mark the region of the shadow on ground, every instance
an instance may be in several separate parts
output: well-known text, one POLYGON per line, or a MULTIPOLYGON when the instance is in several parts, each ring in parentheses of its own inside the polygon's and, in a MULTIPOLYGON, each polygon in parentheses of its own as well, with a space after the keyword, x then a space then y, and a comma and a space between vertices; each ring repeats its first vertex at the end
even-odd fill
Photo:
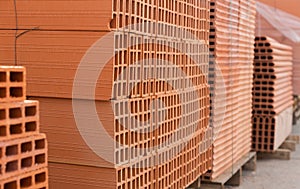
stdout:
MULTIPOLYGON (((292 158, 290 161, 282 160, 259 160, 257 164, 257 172, 244 172, 243 184, 239 187, 226 187, 229 189, 288 189, 300 189, 300 145, 297 145, 297 151, 292 153, 292 158)), ((293 133, 300 135, 300 120, 297 125, 293 129, 293 133)))

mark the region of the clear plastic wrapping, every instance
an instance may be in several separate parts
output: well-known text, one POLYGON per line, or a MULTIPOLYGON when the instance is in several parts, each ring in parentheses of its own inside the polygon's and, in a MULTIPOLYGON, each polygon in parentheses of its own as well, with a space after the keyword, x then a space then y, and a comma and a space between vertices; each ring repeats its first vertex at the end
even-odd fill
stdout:
POLYGON ((269 6, 260 2, 257 2, 257 11, 261 17, 262 17, 267 20, 270 24, 290 40, 296 43, 300 43, 300 18, 285 12, 281 10, 271 6, 269 6))

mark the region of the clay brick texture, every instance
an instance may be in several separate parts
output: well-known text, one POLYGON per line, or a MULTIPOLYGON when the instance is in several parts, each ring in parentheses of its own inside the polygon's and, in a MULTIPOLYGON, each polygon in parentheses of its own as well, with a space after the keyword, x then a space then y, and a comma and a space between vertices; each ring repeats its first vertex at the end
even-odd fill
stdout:
MULTIPOLYGON (((138 188, 186 188, 202 175, 210 171, 209 176, 216 177, 238 160, 251 150, 251 96, 253 69, 255 0, 228 1, 200 0, 105 0, 71 1, 65 0, 55 1, 47 0, 40 2, 34 0, 22 1, 14 1, 2 0, 0 4, 0 42, 0 61, 12 65, 27 66, 27 95, 33 100, 39 100, 41 112, 41 131, 46 133, 49 141, 50 179, 51 188, 95 189, 100 187, 121 189, 138 188), (108 134, 116 143, 110 150, 104 143, 97 143, 96 148, 106 152, 112 151, 111 156, 114 162, 108 162, 93 151, 82 136, 77 126, 73 111, 72 102, 87 104, 94 99, 98 117, 108 134), (99 55, 112 57, 103 66, 92 98, 88 87, 94 83, 83 77, 81 94, 73 99, 73 83, 80 65, 93 45, 93 49, 90 71, 99 65, 99 55), (215 56, 215 61, 221 68, 226 87, 221 86, 222 79, 216 75, 216 66, 210 59, 210 49, 215 56), (109 35, 108 48, 103 49, 94 44, 109 35), (227 110, 223 111, 221 95, 226 91, 227 110), (220 130, 218 138, 213 147, 211 143, 216 130, 220 130), (218 118, 225 113, 224 121, 220 126, 218 118)), ((85 134, 96 142, 102 134, 97 135, 93 129, 85 129, 85 134)), ((90 119, 85 124, 86 128, 90 128, 92 117, 89 113, 84 113, 78 116, 90 119)))
POLYGON ((42 168, 44 169, 39 169, 16 176, 8 178, 8 179, 1 180, 0 184, 0 188, 3 189, 48 189, 48 172, 47 168, 42 168))
POLYGON ((234 163, 249 153, 251 149, 251 112, 252 98, 251 94, 252 90, 253 65, 252 64, 254 55, 255 21, 256 10, 255 7, 255 1, 248 1, 210 0, 211 7, 210 16, 211 20, 210 35, 210 50, 213 56, 211 56, 209 77, 211 96, 211 111, 210 124, 214 129, 214 134, 215 140, 213 146, 213 167, 208 173, 204 175, 204 179, 214 179, 221 175, 226 170, 231 169, 234 163))
MULTIPOLYGON (((293 54, 293 61, 292 59, 293 65, 293 73, 292 77, 293 89, 293 94, 295 94, 300 95, 300 87, 299 89, 300 81, 300 73, 299 50, 300 47, 298 43, 286 37, 283 37, 282 32, 277 29, 266 19, 265 19, 263 15, 258 14, 258 15, 256 19, 256 35, 259 36, 266 36, 270 37, 279 42, 290 46, 294 49, 292 50, 293 54)), ((296 11, 300 8, 299 7, 298 1, 293 0, 283 1, 277 1, 277 2, 270 0, 260 0, 260 2, 270 6, 271 9, 275 8, 275 9, 286 12, 287 13, 292 15, 290 16, 296 16, 296 18, 300 17, 299 11, 296 11)))
MULTIPOLYGON (((76 166, 80 166, 87 172, 92 171, 99 172, 107 170, 112 173, 110 186, 105 188, 161 188, 168 187, 176 189, 187 187, 208 170, 212 164, 212 131, 209 127, 209 86, 207 81, 209 66, 209 34, 210 16, 209 1, 183 0, 166 1, 150 0, 128 0, 78 1, 70 3, 68 0, 39 2, 31 0, 25 3, 20 1, 12 2, 4 0, 0 2, 0 41, 0 60, 11 65, 26 66, 28 77, 27 96, 41 100, 41 131, 47 133, 49 144, 49 161, 60 167, 71 167, 62 178, 77 174, 76 166), (116 142, 111 155, 114 162, 108 162, 95 154, 86 143, 78 131, 72 108, 73 83, 78 67, 88 51, 99 39, 106 37, 113 32, 110 39, 111 49, 107 48, 99 53, 113 56, 104 66, 99 76, 95 90, 95 102, 99 117, 107 132, 116 142), (155 166, 146 168, 149 162, 153 162, 155 166), (163 144, 170 140, 168 145, 163 144)), ((85 104, 92 99, 86 87, 92 85, 91 81, 83 80, 82 94, 75 99, 85 104)), ((71 185, 59 179, 54 180, 60 172, 54 172, 49 179, 54 188, 71 185)), ((104 186, 105 180, 94 183, 88 179, 86 183, 71 188, 104 186)), ((97 137, 92 130, 87 130, 91 139, 97 137)), ((96 148, 109 151, 103 143, 96 148)), ((97 58, 91 68, 99 63, 97 58)), ((5 129, 7 135, 9 125, 5 129)), ((82 180, 79 176, 74 178, 82 180)), ((79 115, 83 117, 91 115, 79 115)))
POLYGON ((8 103, 3 103, 0 108, 1 119, 0 120, 0 141, 17 138, 25 136, 29 136, 33 134, 37 134, 39 131, 39 105, 38 101, 32 101, 26 100, 22 102, 8 103))
POLYGON ((5 102, 20 101, 25 100, 26 92, 26 74, 25 69, 21 67, 7 66, 1 66, 0 71, 0 104, 1 102, 5 102))
POLYGON ((260 37, 256 37, 255 44, 254 76, 253 91, 253 142, 252 149, 258 151, 269 152, 278 149, 291 132, 292 128, 292 109, 293 103, 292 72, 293 65, 292 62, 292 48, 288 46, 281 44, 269 37, 262 36, 260 37))
MULTIPOLYGON (((1 11, 3 21, 1 26, 0 39, 4 42, 0 44, 1 52, 0 56, 4 63, 16 65, 26 66, 28 73, 28 95, 49 97, 72 98, 73 81, 76 74, 76 70, 85 54, 93 44, 103 37, 108 35, 111 30, 115 32, 110 43, 114 44, 113 50, 101 52, 113 56, 111 61, 107 63, 99 79, 95 94, 95 100, 108 100, 112 98, 124 98, 129 95, 127 88, 130 84, 125 79, 121 83, 116 81, 118 74, 123 70, 137 61, 142 60, 157 51, 151 48, 152 53, 142 53, 146 47, 137 46, 142 43, 158 43, 163 46, 172 43, 178 43, 189 40, 189 43, 196 45, 207 45, 209 33, 209 1, 162 1, 152 0, 148 1, 130 0, 111 0, 83 2, 79 1, 68 6, 69 1, 65 0, 57 2, 47 1, 40 3, 35 1, 17 2, 17 10, 14 11, 14 3, 7 0, 1 2, 3 11, 1 11), (18 15, 18 26, 4 23, 15 23, 15 11, 18 15), (123 46, 129 44, 133 47, 128 49, 123 46), (201 43, 196 43, 196 39, 201 40, 201 43), (51 64, 51 70, 48 69, 51 64)), ((80 99, 90 99, 89 95, 81 94, 80 99)), ((171 49, 162 48, 164 55, 171 49)), ((171 57, 175 62, 175 51, 171 57)), ((182 45, 181 50, 185 49, 181 43, 177 45, 182 45)), ((159 58, 154 56, 149 58, 159 58)))
POLYGON ((13 140, 9 140, 1 142, 1 158, 0 162, 1 170, 1 180, 20 174, 21 174, 41 168, 47 167, 47 142, 45 138, 45 135, 41 134, 31 136, 13 140))
POLYGON ((25 100, 26 94, 26 71, 24 67, 16 66, 0 66, 0 78, 1 76, 0 86, 8 90, 0 99, 0 189, 22 189, 26 188, 31 189, 48 189, 48 174, 47 170, 48 164, 48 145, 46 135, 39 133, 39 102, 35 101, 25 100))

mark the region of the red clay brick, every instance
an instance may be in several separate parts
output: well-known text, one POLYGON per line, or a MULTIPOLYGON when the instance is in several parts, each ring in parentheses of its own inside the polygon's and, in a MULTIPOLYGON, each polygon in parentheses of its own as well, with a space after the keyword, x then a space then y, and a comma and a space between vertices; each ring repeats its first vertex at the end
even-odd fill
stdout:
POLYGON ((0 161, 1 173, 1 180, 20 174, 23 174, 29 171, 33 171, 37 169, 47 167, 48 158, 47 151, 47 143, 46 138, 44 134, 35 134, 37 135, 28 136, 23 138, 11 140, 7 140, 0 143, 1 155, 0 161))
POLYGON ((39 105, 38 101, 31 101, 27 100, 23 102, 3 103, 1 103, 0 112, 0 141, 15 139, 16 138, 30 136, 38 133, 39 131, 39 105))

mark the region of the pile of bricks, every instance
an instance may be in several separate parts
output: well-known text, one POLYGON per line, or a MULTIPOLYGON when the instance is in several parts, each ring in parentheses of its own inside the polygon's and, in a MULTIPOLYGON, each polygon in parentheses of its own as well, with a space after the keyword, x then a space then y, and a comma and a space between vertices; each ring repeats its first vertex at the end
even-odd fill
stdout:
POLYGON ((48 0, 41 2, 34 0, 16 2, 5 0, 0 2, 0 63, 22 65, 28 68, 28 96, 41 102, 41 130, 47 134, 49 142, 50 186, 54 188, 91 189, 102 187, 123 189, 128 188, 185 188, 210 169, 212 164, 212 131, 209 127, 209 87, 207 82, 209 61, 209 1, 185 0, 164 1, 150 0, 111 0, 71 1, 67 0, 55 1, 48 0), (78 127, 73 111, 72 103, 80 103, 84 106, 89 104, 91 99, 95 101, 98 117, 106 131, 117 144, 109 148, 101 139, 104 134, 90 128, 97 126, 88 108, 84 113, 76 116, 87 119, 84 132, 88 139, 96 141, 93 145, 100 151, 105 151, 115 161, 111 162, 98 155, 82 135, 78 127), (91 71, 103 63, 103 69, 98 78, 95 90, 91 96, 89 88, 94 82, 83 78, 80 93, 73 99, 73 86, 79 64, 86 61, 92 64, 86 71, 91 71), (111 56, 109 62, 101 62, 103 56, 111 56), (100 39, 105 39, 105 45, 97 45, 100 39), (168 141, 168 145, 163 144, 168 141))
POLYGON ((298 30, 294 27, 296 22, 297 24, 300 16, 298 9, 299 9, 299 5, 298 1, 292 0, 283 1, 263 0, 259 0, 258 7, 258 14, 256 18, 256 36, 268 36, 283 44, 290 45, 293 49, 293 74, 292 78, 293 88, 293 94, 300 95, 300 87, 299 89, 300 81, 300 54, 298 53, 300 50, 300 44, 296 41, 298 41, 298 30), (283 19, 276 19, 280 16, 283 19), (276 15, 275 18, 272 15, 272 13, 276 15), (276 24, 276 23, 280 23, 280 27, 276 24), (277 28, 285 28, 285 31, 282 29, 277 28), (288 30, 283 26, 287 26, 288 30), (286 36, 287 33, 290 36, 286 36), (274 23, 270 22, 273 20, 274 23), (294 31, 296 35, 293 34, 294 31))
POLYGON ((47 158, 47 143, 45 135, 39 133, 39 105, 38 101, 33 101, 25 100, 26 96, 26 73, 24 67, 14 67, 0 66, 0 189, 7 189, 36 188, 43 189, 48 188, 48 174, 47 167, 48 163, 47 158))
POLYGON ((255 42, 254 78, 253 89, 253 150, 267 152, 277 150, 291 132, 292 128, 293 97, 292 80, 292 48, 288 46, 281 44, 269 37, 256 37, 255 42))
POLYGON ((213 180, 229 169, 239 160, 248 154, 251 149, 251 115, 252 95, 251 97, 252 88, 254 43, 255 17, 256 12, 255 7, 255 1, 251 0, 234 1, 226 0, 211 0, 211 7, 210 50, 213 55, 210 64, 210 69, 211 99, 212 103, 211 108, 211 115, 210 124, 214 129, 213 162, 213 168, 203 178, 213 180))

